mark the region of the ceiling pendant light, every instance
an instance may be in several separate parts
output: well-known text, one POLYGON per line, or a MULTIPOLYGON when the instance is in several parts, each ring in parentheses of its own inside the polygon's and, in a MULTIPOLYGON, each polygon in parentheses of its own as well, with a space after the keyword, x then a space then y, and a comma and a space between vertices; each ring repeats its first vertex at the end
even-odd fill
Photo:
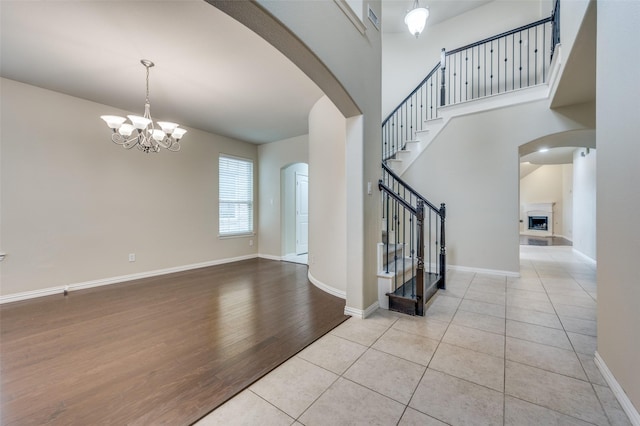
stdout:
POLYGON ((406 14, 404 21, 408 28, 411 34, 418 38, 421 33, 424 29, 427 19, 429 15, 429 11, 427 8, 423 8, 419 6, 418 0, 414 0, 413 8, 406 14))
POLYGON ((154 62, 144 59, 140 61, 146 69, 146 92, 145 111, 143 116, 128 115, 129 123, 125 117, 106 115, 100 116, 113 131, 111 138, 113 142, 127 149, 135 147, 146 153, 152 152, 157 153, 162 148, 175 152, 180 150, 180 146, 179 141, 186 132, 186 130, 178 127, 178 124, 170 122, 157 122, 158 128, 154 125, 150 115, 149 88, 149 69, 154 66, 154 62))

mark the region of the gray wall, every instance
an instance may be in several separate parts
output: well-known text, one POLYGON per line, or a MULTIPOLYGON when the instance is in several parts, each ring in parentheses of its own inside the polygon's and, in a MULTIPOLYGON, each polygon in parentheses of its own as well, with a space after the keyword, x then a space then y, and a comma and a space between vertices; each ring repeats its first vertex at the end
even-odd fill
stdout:
POLYGON ((291 200, 282 197, 283 191, 282 168, 295 163, 308 163, 308 134, 296 137, 258 146, 259 168, 259 192, 260 214, 259 220, 260 238, 259 253, 264 256, 278 258, 291 252, 286 249, 286 241, 283 241, 283 236, 286 232, 286 224, 290 222, 290 218, 285 217, 285 203, 291 200))
POLYGON ((447 261, 449 265, 477 269, 484 269, 502 273, 519 274, 519 146, 543 136, 584 127, 567 116, 583 117, 584 113, 583 107, 578 107, 571 113, 567 109, 564 115, 548 109, 548 101, 542 100, 498 109, 453 118, 448 124, 404 174, 407 181, 433 203, 447 203, 447 261))
POLYGON ((587 152, 585 148, 576 150, 574 154, 573 203, 573 248, 583 254, 595 261, 596 257, 596 166, 596 150, 589 150, 589 154, 584 156, 580 155, 587 152))
POLYGON ((345 157, 346 129, 346 120, 331 101, 327 97, 323 97, 313 107, 309 117, 309 249, 308 259, 310 276, 317 284, 330 289, 335 294, 346 295, 347 285, 347 195, 345 157))
POLYGON ((638 72, 640 68, 640 50, 637 45, 640 22, 640 2, 636 1, 597 2, 597 128, 596 132, 598 152, 597 167, 597 189, 598 317, 598 352, 635 407, 636 413, 640 410, 640 377, 637 366, 640 355, 640 308, 640 270, 637 265, 640 254, 640 227, 638 223, 640 208, 640 192, 637 187, 640 180, 640 99, 637 95, 640 91, 638 72))
POLYGON ((520 220, 522 220, 520 227, 520 232, 528 230, 526 204, 548 203, 555 203, 553 207, 553 231, 554 235, 564 235, 565 224, 564 215, 565 207, 563 174, 565 165, 544 165, 535 170, 520 180, 520 220))
MULTIPOLYGON (((8 254, 0 267, 1 295, 14 294, 220 260, 257 255, 257 237, 218 239, 218 157, 221 152, 255 160, 255 177, 257 181, 257 149, 255 145, 192 129, 184 137, 181 152, 174 153, 145 154, 135 149, 128 151, 110 142, 110 130, 98 116, 107 113, 118 113, 114 108, 16 82, 2 78, 1 119, 1 249, 8 254), (136 253, 136 262, 128 262, 128 253, 136 253)), ((253 217, 259 217, 257 205, 253 217)))
MULTIPOLYGON (((428 21, 424 31, 417 39, 408 32, 385 34, 383 41, 382 71, 383 75, 383 112, 386 117, 408 95, 440 60, 440 48, 451 50, 529 23, 550 15, 551 7, 548 2, 536 0, 521 0, 517 1, 491 1, 460 15, 436 24, 432 19, 428 21)), ((411 2, 407 1, 407 8, 411 2)))
MULTIPOLYGON (((366 310, 377 303, 376 246, 380 238, 379 192, 375 190, 371 196, 366 194, 367 182, 376 183, 380 174, 381 152, 380 148, 381 126, 381 34, 368 20, 363 21, 367 29, 363 35, 333 1, 317 1, 311 2, 262 0, 258 3, 291 30, 332 73, 362 114, 343 112, 347 120, 346 164, 347 224, 346 252, 347 310, 354 315, 366 314, 366 310)), ((322 78, 327 78, 304 67, 305 53, 292 51, 289 57, 299 64, 321 88, 329 87, 322 78)), ((361 7, 369 7, 381 17, 381 1, 371 1, 361 7)), ((336 106, 345 105, 344 99, 325 90, 327 95, 336 106)), ((270 40, 284 50, 291 44, 270 40)), ((310 162, 310 185, 313 184, 313 166, 310 162)))

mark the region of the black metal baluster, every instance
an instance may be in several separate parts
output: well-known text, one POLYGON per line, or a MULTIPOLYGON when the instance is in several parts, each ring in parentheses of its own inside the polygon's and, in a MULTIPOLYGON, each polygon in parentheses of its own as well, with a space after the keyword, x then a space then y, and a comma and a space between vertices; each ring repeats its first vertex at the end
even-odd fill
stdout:
POLYGON ((413 276, 414 278, 415 270, 415 261, 416 263, 415 255, 414 236, 415 228, 414 215, 410 213, 410 219, 409 217, 410 225, 410 248, 411 266, 411 270, 412 282, 414 281, 413 276))
POLYGON ((465 81, 465 101, 469 99, 469 95, 468 90, 469 89, 468 84, 468 53, 465 49, 465 77, 464 75, 465 81))
POLYGON ((447 104, 449 105, 452 103, 451 100, 451 92, 450 87, 452 86, 451 83, 451 63, 452 61, 450 56, 447 56, 446 69, 448 70, 446 82, 444 83, 448 82, 449 86, 447 89, 448 96, 448 100, 447 104))
POLYGON ((457 67, 457 54, 453 56, 453 81, 452 79, 453 85, 453 90, 452 88, 453 96, 453 102, 454 104, 458 102, 456 99, 458 97, 457 90, 457 67))
POLYGON ((505 36, 505 41, 504 46, 505 50, 504 67, 504 80, 505 78, 504 87, 504 92, 508 91, 508 86, 507 88, 508 81, 507 76, 508 74, 507 69, 508 61, 507 48, 508 50, 507 44, 507 40, 508 40, 505 36))
POLYGON ((538 27, 535 28, 536 32, 536 48, 534 51, 535 54, 534 59, 534 74, 533 76, 534 84, 538 84, 538 27))
POLYGON ((484 60, 484 84, 484 96, 486 96, 487 92, 487 76, 486 57, 487 59, 486 50, 486 43, 484 46, 484 56, 483 54, 484 60))
POLYGON ((543 32, 542 41, 543 44, 542 49, 542 82, 543 84, 546 80, 546 73, 545 73, 547 61, 546 60, 546 25, 543 25, 542 28, 543 32))
POLYGON ((390 230, 391 232, 390 223, 390 219, 389 215, 390 211, 390 198, 388 194, 386 194, 386 246, 385 267, 385 271, 388 275, 389 271, 390 255, 390 230))
POLYGON ((515 90, 515 34, 513 34, 512 37, 512 90, 515 90))
POLYGON ((441 277, 441 282, 438 287, 441 289, 446 289, 446 248, 445 227, 446 211, 446 207, 445 203, 441 203, 439 212, 440 220, 440 226, 441 230, 440 235, 440 243, 439 266, 439 274, 441 277))
POLYGON ((423 124, 425 119, 424 112, 424 104, 426 103, 424 97, 425 92, 424 89, 424 84, 423 84, 420 89, 420 99, 421 103, 420 108, 420 130, 423 130, 423 124))
POLYGON ((432 238, 432 213, 430 208, 430 210, 428 224, 428 239, 429 243, 428 252, 428 268, 430 274, 432 270, 432 246, 431 242, 433 241, 432 238))
POLYGON ((497 88, 497 93, 500 93, 500 39, 497 39, 497 60, 496 64, 497 74, 496 84, 497 88))
MULTIPOLYGON (((394 244, 397 246, 399 242, 399 229, 398 231, 399 225, 399 204, 396 200, 394 203, 395 212, 394 215, 394 235, 395 233, 394 244)), ((394 282, 395 280, 394 288, 397 289, 398 287, 398 254, 397 249, 394 252, 394 282)), ((404 291, 403 294, 404 297, 404 291)))
POLYGON ((522 32, 520 32, 519 35, 519 88, 522 88, 522 32))
POLYGON ((477 97, 479 98, 481 97, 480 92, 482 85, 481 87, 480 79, 481 71, 480 73, 481 67, 481 59, 480 46, 478 46, 478 54, 477 77, 478 81, 477 86, 477 97))
POLYGON ((474 49, 472 46, 471 51, 472 58, 471 61, 471 98, 473 99, 475 98, 474 93, 474 65, 475 67, 474 60, 475 58, 474 53, 474 49))

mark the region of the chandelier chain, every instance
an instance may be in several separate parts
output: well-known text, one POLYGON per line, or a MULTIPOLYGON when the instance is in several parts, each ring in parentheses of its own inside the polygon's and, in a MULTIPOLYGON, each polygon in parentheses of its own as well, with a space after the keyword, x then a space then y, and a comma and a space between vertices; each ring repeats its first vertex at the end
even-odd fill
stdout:
POLYGON ((149 66, 144 65, 146 66, 146 102, 148 105, 149 101, 149 66))

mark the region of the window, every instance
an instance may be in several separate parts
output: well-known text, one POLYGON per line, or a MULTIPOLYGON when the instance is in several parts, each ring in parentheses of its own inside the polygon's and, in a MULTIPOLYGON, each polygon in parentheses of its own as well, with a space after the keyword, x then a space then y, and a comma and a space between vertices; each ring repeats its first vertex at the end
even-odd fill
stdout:
POLYGON ((221 155, 219 159, 219 236, 227 236, 249 234, 253 233, 253 162, 249 160, 221 155))

